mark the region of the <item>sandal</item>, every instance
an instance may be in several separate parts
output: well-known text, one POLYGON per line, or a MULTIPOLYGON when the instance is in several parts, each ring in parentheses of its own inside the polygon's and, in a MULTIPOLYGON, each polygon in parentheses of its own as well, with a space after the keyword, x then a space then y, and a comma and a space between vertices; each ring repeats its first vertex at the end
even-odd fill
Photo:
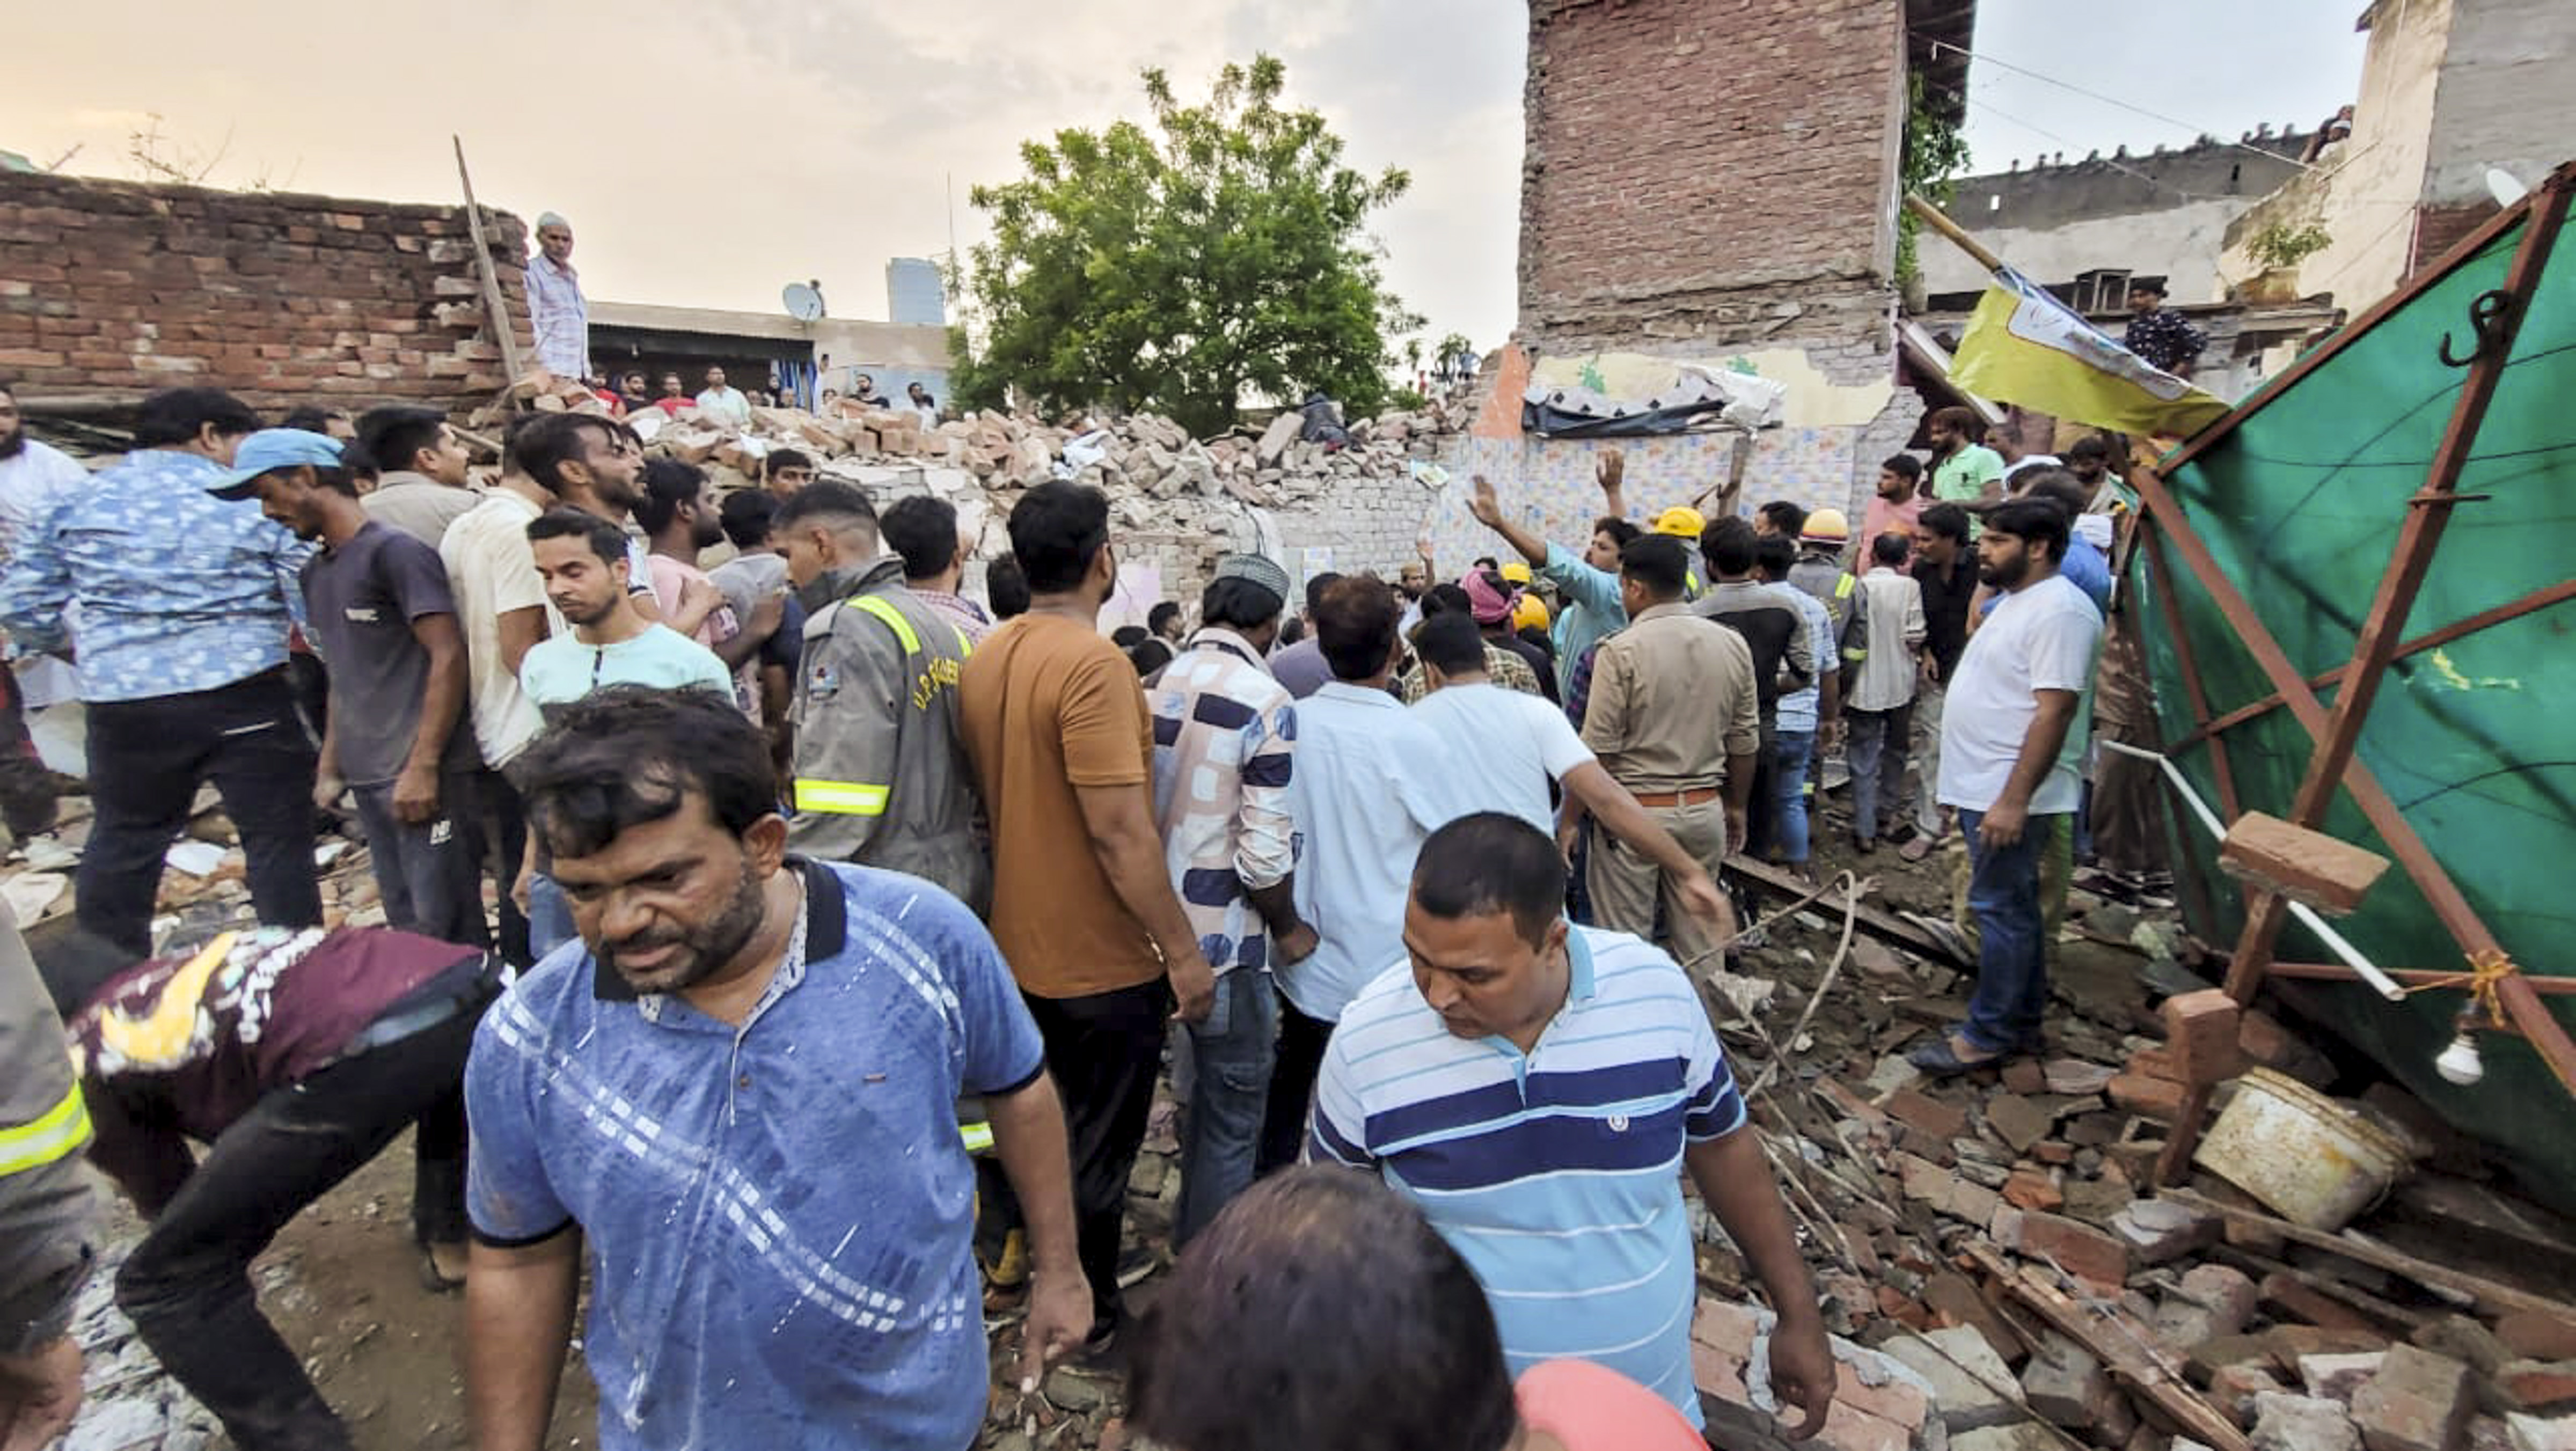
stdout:
POLYGON ((1921 862, 1947 842, 1947 831, 1929 835, 1918 833, 1905 843, 1899 850, 1900 857, 1907 862, 1921 862))
POLYGON ((2011 1053, 1999 1052, 1977 1059, 1962 1059, 1951 1043, 1951 1035, 1945 1031, 1929 1041, 1918 1044, 1906 1054, 1906 1062, 1931 1077, 1949 1077, 1986 1068, 1998 1067, 2011 1053))

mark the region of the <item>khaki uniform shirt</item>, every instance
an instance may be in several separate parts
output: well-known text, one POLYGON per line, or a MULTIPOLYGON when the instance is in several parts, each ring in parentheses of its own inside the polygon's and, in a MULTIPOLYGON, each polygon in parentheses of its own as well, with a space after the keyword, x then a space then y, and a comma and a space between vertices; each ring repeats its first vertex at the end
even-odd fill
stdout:
POLYGON ((1724 779, 1727 756, 1755 754, 1759 747, 1758 691, 1751 650, 1739 632, 1694 614, 1677 601, 1648 609, 1598 647, 1582 737, 1614 780, 1633 791, 1659 792, 1712 787, 1724 779))

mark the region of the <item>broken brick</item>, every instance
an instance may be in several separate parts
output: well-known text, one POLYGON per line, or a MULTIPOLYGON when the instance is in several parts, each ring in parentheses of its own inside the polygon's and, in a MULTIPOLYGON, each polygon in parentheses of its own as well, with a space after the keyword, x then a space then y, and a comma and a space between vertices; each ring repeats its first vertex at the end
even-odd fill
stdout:
POLYGON ((2096 1229, 2064 1216, 2045 1213, 2024 1213, 2020 1227, 2018 1251, 2027 1257, 2053 1263, 2068 1273, 2101 1286, 2115 1288, 2125 1283, 2130 1267, 2130 1249, 2120 1241, 2096 1229))
POLYGON ((2461 1451, 2467 1420, 2474 1410, 2469 1368, 2462 1363, 2404 1343, 2390 1347, 2377 1374, 2355 1392, 2351 1414, 2368 1451, 2461 1451))
POLYGON ((1966 1276, 1945 1270, 1928 1278, 1920 1295, 1925 1304, 1949 1325, 1975 1328, 1999 1358, 2007 1362, 2017 1361, 2027 1352, 2020 1336, 1966 1276))
POLYGON ((1938 1213, 1976 1225, 1987 1225, 2003 1201, 1994 1191, 1973 1183, 1917 1154, 1901 1153, 1896 1157, 1905 1196, 1929 1207, 1938 1213))
POLYGON ((1986 1123, 2016 1154, 2028 1152, 2032 1146, 2050 1134, 2055 1117, 2043 1107, 2017 1094, 1998 1094, 1988 1099, 1983 1108, 1986 1123))
POLYGON ((2209 989, 2168 997, 2159 1011, 2169 1035, 2167 1046, 2182 1082, 2206 1088, 2241 1073, 2247 1064, 2238 1037, 2241 1006, 2222 989, 2209 989))
POLYGON ((2220 1218, 2172 1201, 2160 1199, 2138 1199, 2122 1207, 2112 1219, 2112 1231, 2146 1264, 2161 1264, 2217 1243, 2223 1229, 2220 1218))
POLYGON ((2135 1073, 2124 1073, 2113 1078, 2108 1087, 2110 1099, 2118 1107, 2130 1113, 2170 1123, 2180 1118, 2186 1092, 2185 1086, 2178 1081, 2135 1073))
POLYGON ((2015 1169, 2008 1177, 2001 1192, 2004 1199, 2015 1206, 2029 1210, 2052 1211, 2062 1207, 2063 1196, 2052 1176, 2042 1170, 2024 1167, 2015 1169))
POLYGON ((1961 1326, 1894 1338, 1880 1346, 1881 1352, 1911 1369, 1932 1387, 1934 1404, 1945 1428, 1953 1434, 1952 1447, 1957 1445, 1955 1433, 2004 1424, 2018 1419, 2018 1412, 2005 1390, 2016 1382, 2011 1370, 1975 1329, 1961 1326))
POLYGON ((2495 1325, 2496 1336, 2518 1356, 2544 1360, 2576 1359, 2576 1318, 2553 1315, 2538 1311, 2516 1311, 2503 1316, 2495 1325))
POLYGON ((2513 1451, 2576 1451, 2576 1417, 2545 1418, 2511 1412, 2504 1419, 2507 1438, 2513 1451))
POLYGON ((2204 1382, 2213 1379, 2217 1371, 2231 1365, 2248 1364, 2260 1365, 2268 1371, 2280 1369, 2282 1364, 2265 1336, 2222 1334, 2189 1349, 2188 1368, 2192 1376, 2204 1382))
POLYGON ((2113 1415, 2111 1404, 2121 1398, 2102 1362, 2070 1338, 2052 1331, 2044 1334, 2020 1377, 2026 1404, 2043 1419, 2068 1429, 2089 1430, 2101 1425, 2113 1415))
POLYGON ((2230 823, 2219 852, 2218 865, 2229 874, 2333 916, 2353 912, 2374 883, 2392 865, 2387 857, 2262 812, 2248 811, 2230 823))
POLYGON ((1969 1129, 1965 1110, 1938 1101, 1910 1087, 1897 1089, 1881 1101, 1880 1107, 1888 1116, 1942 1140, 1964 1137, 1969 1129))
POLYGON ((2555 1362, 2517 1361, 2502 1367, 2495 1376, 2495 1384, 2511 1408, 2526 1412, 2547 1412, 2576 1407, 2576 1360, 2555 1362))
POLYGON ((2367 1331, 2375 1329, 2376 1323, 2356 1309, 2285 1273, 2275 1272, 2265 1276, 2260 1285, 2261 1305, 2274 1319, 2327 1327, 2367 1331))
POLYGON ((2102 1092, 2117 1070, 2105 1065, 2074 1059, 2059 1059, 2045 1063, 2043 1070, 2043 1081, 2047 1092, 2077 1097, 2102 1092))
POLYGON ((2261 1338, 2276 1361, 2285 1366, 2295 1366, 2302 1357, 2310 1355, 2377 1351, 2388 1347, 2388 1338, 2380 1332, 2308 1325, 2276 1325, 2262 1332, 2261 1338))
POLYGON ((2031 1154, 2041 1163, 2053 1166, 2064 1166, 2072 1163, 2076 1153, 2073 1146, 2062 1141, 2048 1140, 2032 1145, 2031 1154))
POLYGON ((2048 1085, 2042 1065, 2032 1058, 2016 1056, 2006 1064, 2001 1075, 2003 1087, 2008 1092, 2016 1094, 2031 1094, 2046 1091, 2048 1085))
POLYGON ((2377 1374, 2384 1361, 2385 1352, 2359 1352, 2302 1356, 2297 1367, 2302 1385, 2309 1396, 2349 1405, 2360 1388, 2377 1374))
POLYGON ((2241 1426, 2249 1428, 2254 1424, 2256 1397, 2266 1393, 2279 1394, 2285 1389, 2265 1365, 2247 1363, 2220 1368, 2211 1378, 2207 1397, 2214 1406, 2241 1426))
MULTIPOLYGON (((2520 1357, 2499 1335, 2480 1321, 2461 1314, 2451 1314, 2418 1326, 2408 1338, 2415 1345, 2464 1362, 2482 1376, 2490 1376, 2520 1357)), ((2532 1357, 2542 1359, 2563 1357, 2532 1357)))

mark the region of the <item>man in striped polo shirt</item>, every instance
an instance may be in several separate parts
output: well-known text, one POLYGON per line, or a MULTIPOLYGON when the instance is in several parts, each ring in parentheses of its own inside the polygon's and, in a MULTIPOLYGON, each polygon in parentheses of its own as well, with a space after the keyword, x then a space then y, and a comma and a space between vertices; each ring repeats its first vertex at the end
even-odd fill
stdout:
POLYGON ((1770 1381, 1782 1400, 1806 1413, 1793 1438, 1822 1427, 1836 1377, 1816 1295, 1716 1036, 1691 981, 1666 953, 1631 935, 1572 926, 1562 917, 1563 863, 1548 835, 1511 815, 1479 812, 1448 824, 1425 841, 1414 871, 1403 933, 1408 959, 1375 978, 1344 1011, 1320 1072, 1309 1154, 1376 1174, 1417 1203, 1487 1287, 1513 1374, 1552 1358, 1592 1360, 1652 1388, 1701 1425, 1688 1342, 1697 1289, 1693 1245, 1676 1172, 1683 1169, 1760 1278, 1780 1320, 1771 1343, 1770 1381))

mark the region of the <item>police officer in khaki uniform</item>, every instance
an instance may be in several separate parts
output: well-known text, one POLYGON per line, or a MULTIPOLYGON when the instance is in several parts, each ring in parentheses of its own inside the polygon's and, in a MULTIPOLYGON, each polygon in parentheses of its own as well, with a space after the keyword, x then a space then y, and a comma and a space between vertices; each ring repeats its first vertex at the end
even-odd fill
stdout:
POLYGON ((956 682, 971 645, 957 626, 905 590, 903 558, 880 550, 876 513, 863 491, 828 479, 806 487, 779 507, 770 530, 808 614, 794 704, 792 850, 824 860, 850 861, 922 876, 982 913, 990 907, 990 862, 977 830, 977 799, 956 726, 956 682))

